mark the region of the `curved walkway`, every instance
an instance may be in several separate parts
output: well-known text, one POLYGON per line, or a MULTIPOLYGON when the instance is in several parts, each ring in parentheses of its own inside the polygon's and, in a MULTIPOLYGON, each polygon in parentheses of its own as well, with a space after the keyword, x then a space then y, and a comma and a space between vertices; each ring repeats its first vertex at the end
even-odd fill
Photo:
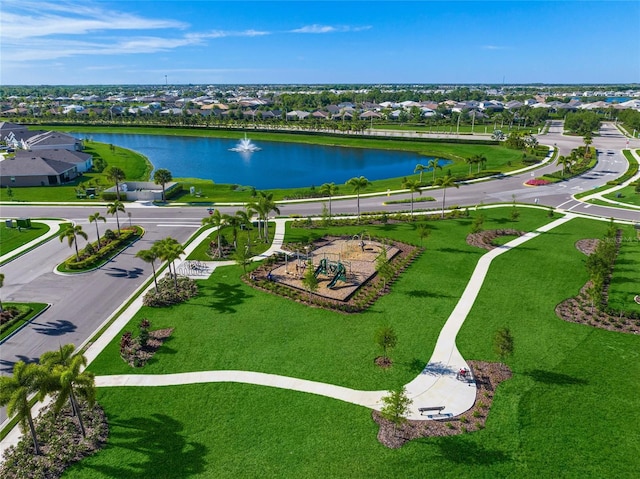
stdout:
MULTIPOLYGON (((539 235, 571 220, 575 215, 569 214, 487 253, 481 257, 461 297, 445 324, 439 336, 433 353, 425 369, 412 381, 406 385, 408 395, 413 401, 408 418, 413 419, 427 419, 419 414, 418 408, 422 407, 445 406, 443 414, 454 416, 461 414, 473 406, 476 395, 476 389, 472 383, 464 382, 456 379, 456 372, 469 366, 456 347, 455 339, 474 303, 493 259, 505 252, 539 235)), ((245 383, 287 389, 321 395, 378 410, 382 407, 382 398, 389 393, 385 391, 361 391, 334 385, 289 377, 257 372, 225 370, 169 374, 165 375, 120 375, 96 377, 96 385, 100 387, 121 386, 162 386, 216 382, 228 382, 245 383)), ((283 229, 286 219, 277 224, 283 229)), ((116 333, 121 330, 118 326, 116 333)))

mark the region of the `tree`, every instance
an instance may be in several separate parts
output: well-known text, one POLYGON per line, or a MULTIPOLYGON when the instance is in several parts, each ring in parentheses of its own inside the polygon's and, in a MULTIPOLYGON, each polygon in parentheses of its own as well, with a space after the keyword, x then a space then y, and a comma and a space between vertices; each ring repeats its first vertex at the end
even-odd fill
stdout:
POLYGON ((158 251, 152 247, 151 249, 143 250, 138 251, 135 256, 145 262, 151 264, 153 273, 153 278, 155 286, 155 291, 157 295, 158 291, 158 287, 155 266, 155 260, 158 259, 158 251))
POLYGON ((426 224, 423 223, 418 225, 417 226, 418 235, 420 239, 420 245, 422 248, 423 244, 423 241, 429 237, 431 233, 431 231, 426 224))
POLYGON ((185 253, 183 245, 173 238, 167 237, 162 240, 156 241, 153 247, 161 260, 167 261, 169 269, 169 274, 174 276, 174 284, 177 292, 178 287, 178 276, 176 268, 173 264, 175 260, 179 259, 181 255, 185 253))
POLYGON ((498 330, 497 330, 494 336, 494 348, 495 352, 499 355, 502 360, 509 356, 513 353, 514 345, 514 341, 510 331, 508 327, 504 327, 498 330))
POLYGON ((280 211, 276 203, 273 199, 273 193, 266 193, 262 191, 258 192, 256 200, 248 204, 249 211, 255 211, 258 215, 260 220, 264 222, 264 241, 267 242, 269 237, 268 228, 268 216, 272 211, 280 215, 280 211))
POLYGON ((95 382, 93 373, 82 369, 87 365, 87 358, 81 354, 74 354, 75 347, 72 343, 60 347, 59 351, 44 353, 40 359, 40 363, 49 373, 49 392, 59 392, 54 402, 54 412, 58 413, 68 398, 73 413, 78 419, 79 427, 83 437, 87 437, 81 414, 81 410, 77 400, 78 395, 86 399, 91 407, 95 400, 95 382))
POLYGON ((444 218, 445 203, 446 197, 446 189, 452 186, 459 189, 459 185, 455 181, 454 177, 450 175, 446 175, 446 176, 438 178, 435 183, 436 186, 441 186, 443 189, 442 215, 442 218, 444 218))
POLYGON ((480 171, 481 167, 485 165, 487 161, 487 159, 484 155, 480 154, 478 154, 474 156, 474 164, 475 162, 478 166, 478 174, 480 171))
POLYGON ((374 339, 377 345, 383 349, 383 357, 388 359, 388 351, 394 348, 397 344, 397 336, 394 330, 391 326, 383 326, 376 331, 374 339))
POLYGON ((117 200, 120 201, 120 189, 119 185, 121 181, 125 180, 126 177, 124 171, 118 167, 113 166, 108 169, 107 174, 107 178, 115 182, 117 200))
POLYGON ((245 275, 247 271, 247 265, 251 263, 251 257, 250 250, 248 245, 244 246, 245 247, 236 248, 233 254, 233 257, 237 264, 242 266, 245 275))
POLYGON ((115 215, 117 222, 118 235, 120 235, 119 215, 117 214, 120 212, 125 212, 125 208, 123 203, 118 200, 113 201, 115 202, 107 204, 107 213, 111 215, 115 215))
POLYGON ((80 261, 77 241, 77 237, 80 236, 87 240, 88 236, 82 229, 82 225, 68 225, 65 229, 60 232, 58 236, 61 242, 67 239, 69 247, 74 246, 75 244, 76 257, 76 261, 80 261))
POLYGON ((585 149, 585 153, 584 157, 586 158, 590 158, 591 154, 590 153, 590 146, 593 142, 592 133, 587 133, 589 134, 585 135, 583 141, 584 141, 585 149))
POLYGON ((381 416, 394 424, 394 432, 397 432, 397 428, 407 422, 406 415, 408 414, 410 405, 414 402, 409 398, 408 399, 406 388, 402 387, 397 389, 391 390, 388 396, 385 396, 381 399, 384 405, 380 411, 381 416))
POLYGON ((468 171, 469 176, 471 175, 472 171, 472 164, 473 166, 476 162, 476 155, 470 157, 465 159, 465 164, 466 162, 469 166, 469 173, 468 171))
POLYGON ((101 216, 99 212, 97 212, 94 214, 89 216, 89 220, 91 224, 91 222, 95 222, 97 238, 98 248, 99 250, 101 247, 100 238, 98 226, 98 220, 100 220, 106 223, 106 218, 102 216, 101 216))
POLYGON ((45 377, 43 369, 38 365, 33 363, 27 364, 22 361, 19 361, 14 364, 12 377, 4 376, 0 377, 0 406, 7 406, 7 414, 10 416, 16 416, 24 432, 28 426, 33 442, 35 454, 40 455, 41 453, 31 413, 31 407, 29 403, 29 395, 32 393, 39 393, 39 399, 43 398, 42 390, 41 386, 45 377))
POLYGON ((386 288, 386 283, 391 280, 394 274, 394 271, 388 259, 386 246, 384 244, 378 257, 377 255, 375 268, 377 272, 383 280, 383 289, 386 288))
POLYGON ((420 164, 417 164, 414 170, 414 174, 415 173, 419 172, 419 182, 422 183, 423 173, 424 171, 428 169, 428 167, 424 165, 420 164))
POLYGON ((439 161, 437 158, 433 158, 428 162, 427 167, 433 171, 433 180, 431 181, 435 182, 435 178, 436 170, 438 169, 442 170, 442 166, 440 166, 439 161))
POLYGON ((329 220, 331 220, 332 212, 332 196, 338 193, 338 186, 333 183, 325 183, 321 185, 319 190, 321 194, 329 197, 329 220))
POLYGON ((247 252, 249 252, 250 247, 251 243, 251 239, 250 230, 252 225, 251 216, 252 214, 248 208, 244 210, 238 210, 235 215, 237 219, 238 224, 241 229, 244 228, 247 232, 247 252))
MULTIPOLYGON (((4 283, 5 275, 1 273, 0 274, 0 288, 2 288, 4 283)), ((4 311, 2 302, 0 297, 0 312, 2 312, 4 311)))
POLYGON ((217 240, 218 256, 222 258, 221 239, 221 229, 226 225, 226 221, 227 215, 223 215, 218 209, 215 209, 211 215, 202 219, 202 224, 205 225, 209 224, 217 228, 217 240))
POLYGON ((361 190, 363 190, 371 184, 368 179, 363 176, 358 177, 354 177, 350 179, 346 182, 346 185, 351 186, 353 190, 357 195, 357 210, 358 222, 360 219, 360 194, 361 190))
POLYGON ((165 194, 165 185, 173 180, 171 172, 167 169, 160 168, 162 169, 157 169, 154 173, 154 183, 162 186, 162 199, 163 203, 166 199, 165 194))
POLYGON ((422 196, 422 191, 420 187, 420 182, 412 179, 407 179, 403 182, 402 186, 410 191, 411 195, 411 215, 413 221, 414 205, 414 193, 417 192, 422 196))
POLYGON ((313 263, 311 259, 309 259, 302 282, 309 294, 309 298, 311 298, 311 295, 317 291, 319 286, 319 282, 315 273, 314 267, 313 263))
POLYGON ((560 155, 557 160, 557 164, 562 166, 562 177, 564 178, 565 173, 565 169, 570 169, 572 162, 573 162, 572 158, 573 157, 560 155))

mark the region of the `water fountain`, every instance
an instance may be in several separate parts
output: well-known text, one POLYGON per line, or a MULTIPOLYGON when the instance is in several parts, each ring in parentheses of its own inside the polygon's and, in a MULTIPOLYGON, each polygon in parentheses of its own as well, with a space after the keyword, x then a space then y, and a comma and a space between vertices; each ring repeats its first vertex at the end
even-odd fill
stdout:
POLYGON ((239 143, 233 148, 228 149, 231 151, 243 153, 250 153, 262 150, 250 141, 252 140, 247 138, 246 133, 244 139, 241 139, 239 143))

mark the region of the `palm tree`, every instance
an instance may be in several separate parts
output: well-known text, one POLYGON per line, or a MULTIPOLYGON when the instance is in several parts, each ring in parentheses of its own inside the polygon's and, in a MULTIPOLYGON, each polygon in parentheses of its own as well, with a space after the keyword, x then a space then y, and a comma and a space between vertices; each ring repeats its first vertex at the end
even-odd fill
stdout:
POLYGON ((480 171, 480 167, 487 163, 487 159, 484 155, 480 154, 476 154, 478 155, 475 155, 476 162, 478 165, 478 174, 480 171))
POLYGON ((58 236, 61 242, 67 239, 69 247, 75 244, 76 257, 76 261, 80 262, 78 246, 77 236, 80 236, 87 240, 88 236, 82 229, 82 225, 68 225, 67 228, 61 231, 58 236))
POLYGON ((272 211, 280 215, 280 211, 276 203, 273 199, 273 193, 268 194, 264 192, 258 192, 258 203, 260 207, 259 215, 261 212, 264 216, 264 225, 265 241, 268 241, 269 237, 268 226, 268 216, 272 211))
POLYGON ((410 179, 406 179, 408 180, 403 181, 402 186, 410 191, 411 195, 411 215, 413 221, 414 205, 414 193, 417 192, 421 195, 422 191, 420 187, 420 182, 410 179))
POLYGON ((446 175, 446 176, 438 178, 435 183, 436 186, 441 186, 443 189, 442 217, 444 219, 444 214, 446 194, 446 188, 452 186, 459 189, 459 185, 455 182, 455 178, 450 175, 446 175))
POLYGON ((42 390, 41 386, 45 377, 43 369, 38 365, 34 363, 27 364, 22 361, 19 361, 14 364, 12 377, 4 376, 0 377, 0 406, 7 406, 7 414, 11 416, 15 415, 22 426, 23 432, 28 427, 31 434, 35 451, 37 455, 41 454, 31 413, 31 407, 29 403, 29 394, 39 392, 39 399, 43 398, 42 390))
POLYGON ((586 158, 590 158, 590 150, 589 148, 593 141, 592 135, 590 133, 586 135, 585 134, 583 141, 584 141, 585 149, 585 153, 584 157, 586 158))
POLYGON ((232 232, 233 244, 234 250, 237 249, 237 240, 238 230, 240 226, 242 219, 237 215, 224 215, 227 225, 231 228, 232 232))
POLYGON ((329 219, 331 219, 332 213, 332 198, 338 191, 338 187, 332 182, 330 183, 325 183, 321 185, 319 190, 321 194, 329 197, 329 219))
POLYGON ((439 160, 436 158, 434 158, 430 160, 429 161, 427 165, 428 168, 432 169, 433 173, 433 180, 435 183, 435 179, 436 169, 438 169, 443 170, 439 163, 439 160))
POLYGON ((125 212, 125 208, 123 203, 119 200, 115 200, 114 202, 107 205, 107 213, 113 216, 114 214, 116 217, 117 223, 118 235, 120 235, 120 231, 119 218, 118 212, 125 212))
POLYGON ((469 176, 471 175, 472 171, 472 164, 473 166, 476 162, 476 157, 475 155, 465 159, 465 161, 469 166, 469 173, 468 171, 469 176))
MULTIPOLYGON (((258 235, 259 239, 263 240, 262 222, 262 218, 267 215, 266 211, 264 209, 264 205, 260 204, 260 203, 257 199, 250 202, 246 205, 247 211, 251 214, 255 213, 258 217, 258 235)), ((267 240, 267 238, 264 238, 265 243, 267 240)))
MULTIPOLYGON (((5 275, 1 273, 0 274, 0 288, 2 288, 4 283, 5 275)), ((4 311, 1 299, 0 300, 0 312, 2 312, 4 311)))
POLYGON ((89 220, 91 224, 91 222, 95 222, 97 238, 98 248, 99 250, 101 247, 100 238, 98 226, 98 220, 101 220, 106 223, 106 218, 102 216, 101 216, 99 212, 97 212, 94 214, 89 216, 89 220))
POLYGON ((427 225, 423 223, 424 224, 419 224, 417 228, 419 239, 420 237, 420 245, 422 248, 424 239, 426 239, 430 236, 431 232, 427 225))
POLYGON ((158 292, 158 287, 156 275, 155 264, 155 260, 158 259, 158 251, 152 247, 151 249, 138 251, 135 256, 139 258, 145 262, 151 264, 152 268, 156 295, 158 292))
MULTIPOLYGON (((169 237, 154 243, 158 257, 162 260, 168 262, 170 276, 172 273, 172 266, 174 261, 180 258, 181 255, 185 253, 183 245, 173 238, 169 237)), ((173 265, 173 272, 175 287, 176 291, 178 288, 178 283, 177 281, 178 277, 176 268, 173 265)))
POLYGON ((424 165, 420 164, 417 164, 414 170, 414 174, 415 173, 419 172, 419 182, 422 183, 423 172, 428 169, 428 167, 424 165))
POLYGON ((218 255, 220 258, 222 254, 221 243, 221 230, 226 224, 226 215, 221 214, 220 210, 215 209, 211 215, 202 219, 202 225, 211 225, 217 228, 217 237, 218 255))
POLYGON ((346 185, 351 186, 354 191, 357 195, 357 208, 358 222, 360 219, 360 192, 371 184, 368 179, 363 176, 358 177, 354 177, 350 179, 346 182, 346 185))
POLYGON ((54 403, 54 412, 58 413, 68 398, 73 413, 78 419, 79 427, 83 437, 87 437, 76 395, 84 397, 91 407, 95 400, 95 382, 93 373, 82 370, 87 365, 87 358, 81 354, 74 354, 75 347, 72 343, 60 347, 59 351, 45 352, 40 359, 40 364, 50 372, 49 381, 49 392, 59 391, 54 403))
POLYGON ((154 183, 162 186, 162 201, 165 202, 165 185, 173 180, 171 172, 167 169, 160 168, 154 172, 154 183))
POLYGON ((125 179, 125 173, 120 167, 111 166, 107 172, 107 178, 115 182, 116 192, 117 196, 117 200, 120 201, 120 192, 119 183, 125 179))
POLYGON ((560 155, 557 160, 557 164, 562 166, 562 177, 564 178, 565 173, 565 169, 570 169, 570 167, 572 163, 572 159, 570 156, 566 156, 560 155))
POLYGON ((244 228, 247 232, 247 249, 251 248, 250 247, 251 241, 250 231, 252 223, 251 218, 253 213, 248 207, 243 210, 238 210, 235 215, 237 217, 239 226, 240 228, 244 228))

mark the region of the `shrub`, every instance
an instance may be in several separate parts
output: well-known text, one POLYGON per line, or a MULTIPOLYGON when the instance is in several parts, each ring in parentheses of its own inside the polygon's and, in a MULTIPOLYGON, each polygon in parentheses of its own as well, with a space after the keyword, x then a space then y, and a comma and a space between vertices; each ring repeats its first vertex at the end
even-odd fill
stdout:
POLYGON ((104 238, 108 240, 115 240, 117 236, 116 235, 111 229, 107 229, 104 234, 104 238))

